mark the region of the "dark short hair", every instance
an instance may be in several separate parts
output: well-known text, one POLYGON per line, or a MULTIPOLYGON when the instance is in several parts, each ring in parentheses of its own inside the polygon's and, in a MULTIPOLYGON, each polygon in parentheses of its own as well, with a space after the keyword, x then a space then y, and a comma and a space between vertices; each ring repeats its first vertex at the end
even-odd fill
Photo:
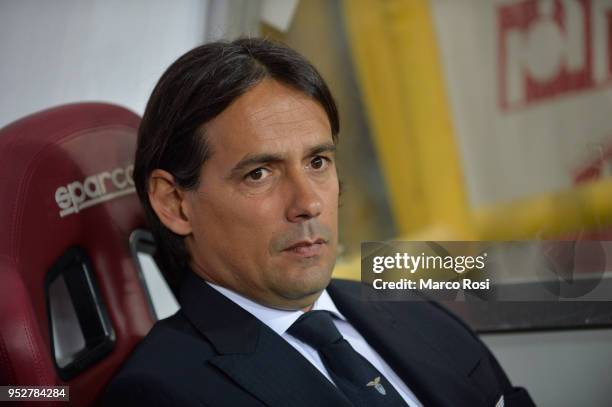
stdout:
POLYGON ((205 124, 217 116, 239 97, 266 78, 277 80, 311 97, 323 107, 329 120, 334 142, 336 142, 339 129, 339 120, 336 106, 328 87, 313 65, 297 52, 281 44, 258 38, 242 38, 231 42, 223 41, 209 43, 198 47, 186 53, 171 65, 162 76, 153 91, 146 108, 139 130, 134 171, 135 186, 157 245, 157 259, 173 288, 177 287, 190 258, 182 236, 176 234, 164 226, 151 206, 148 195, 149 176, 154 169, 162 169, 172 174, 178 186, 186 190, 198 188, 201 167, 211 154, 206 137, 205 124))

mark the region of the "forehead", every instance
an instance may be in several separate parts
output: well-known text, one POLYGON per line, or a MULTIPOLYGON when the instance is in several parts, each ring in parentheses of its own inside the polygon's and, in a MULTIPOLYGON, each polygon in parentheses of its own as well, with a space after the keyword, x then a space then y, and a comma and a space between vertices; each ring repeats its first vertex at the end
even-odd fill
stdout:
POLYGON ((318 102, 301 92, 274 80, 266 79, 235 100, 232 104, 214 119, 206 124, 206 134, 214 157, 220 154, 240 157, 249 153, 272 152, 297 152, 332 140, 330 124, 325 111, 318 102))

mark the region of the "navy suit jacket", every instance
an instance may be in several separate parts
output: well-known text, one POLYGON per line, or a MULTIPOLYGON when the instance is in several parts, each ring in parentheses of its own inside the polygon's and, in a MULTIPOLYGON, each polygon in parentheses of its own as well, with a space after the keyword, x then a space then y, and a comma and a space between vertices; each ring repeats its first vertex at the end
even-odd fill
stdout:
MULTIPOLYGON (((182 309, 174 315, 156 323, 109 385, 105 397, 105 404, 110 406, 126 404, 148 406, 293 406, 308 407, 317 406, 350 407, 350 402, 320 372, 287 342, 259 320, 215 290, 190 271, 181 289, 179 300, 182 309)), ((493 407, 503 394, 505 407, 534 405, 523 388, 514 388, 491 353, 472 331, 458 319, 436 303, 421 301, 397 302, 363 301, 360 283, 333 279, 327 289, 338 309, 395 371, 425 406, 493 407)))

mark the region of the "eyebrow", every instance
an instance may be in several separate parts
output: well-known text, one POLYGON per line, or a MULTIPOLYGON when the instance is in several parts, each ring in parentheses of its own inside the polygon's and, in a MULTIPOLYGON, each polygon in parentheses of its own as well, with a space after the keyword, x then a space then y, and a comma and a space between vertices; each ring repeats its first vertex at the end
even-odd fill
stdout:
MULTIPOLYGON (((233 167, 230 173, 230 178, 235 176, 240 173, 245 169, 253 166, 268 163, 274 163, 282 161, 285 159, 285 155, 281 154, 267 153, 263 153, 259 154, 248 154, 233 167)), ((336 147, 334 143, 330 142, 317 145, 311 148, 308 152, 306 156, 311 156, 323 153, 335 153, 336 147)))
POLYGON ((307 156, 311 156, 323 153, 335 153, 336 151, 336 145, 332 142, 328 142, 330 143, 324 143, 311 148, 307 156))

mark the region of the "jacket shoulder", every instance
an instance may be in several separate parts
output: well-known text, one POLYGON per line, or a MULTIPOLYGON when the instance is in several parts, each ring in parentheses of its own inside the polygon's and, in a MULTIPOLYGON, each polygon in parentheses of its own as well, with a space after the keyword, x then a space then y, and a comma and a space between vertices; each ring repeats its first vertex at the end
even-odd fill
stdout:
POLYGON ((472 329, 462 320, 449 309, 437 302, 426 298, 417 292, 405 295, 400 298, 389 298, 376 292, 369 286, 359 281, 340 279, 333 279, 329 288, 332 293, 339 294, 350 302, 355 301, 377 304, 381 305, 395 316, 401 319, 425 319, 429 320, 429 325, 434 324, 434 328, 438 327, 448 329, 455 329, 466 332, 470 338, 477 338, 472 329))
POLYGON ((190 323, 180 310, 175 315, 157 322, 143 340, 136 347, 128 359, 108 385, 104 399, 104 405, 120 405, 128 403, 134 405, 187 405, 187 395, 194 394, 189 389, 191 382, 206 377, 206 362, 215 354, 211 345, 190 323))
POLYGON ((438 353, 465 374, 473 376, 478 370, 489 372, 478 380, 482 384, 489 384, 491 380, 495 380, 502 389, 510 389, 511 385, 505 373, 491 352, 478 336, 464 321, 443 305, 413 292, 415 297, 391 300, 374 290, 368 285, 357 281, 339 280, 333 280, 329 287, 330 294, 337 305, 343 304, 341 311, 355 314, 354 310, 372 310, 367 312, 372 312, 370 320, 377 319, 383 315, 389 315, 396 321, 401 321, 401 325, 407 327, 415 327, 419 337, 430 346, 436 349, 438 353), (474 369, 479 363, 484 369, 474 369))
POLYGON ((181 369, 194 363, 193 351, 197 350, 200 360, 205 360, 215 354, 213 347, 204 336, 197 331, 180 310, 172 316, 157 322, 133 352, 131 356, 123 367, 121 371, 138 368, 154 369, 159 368, 171 369, 175 367, 181 369))
POLYGON ((371 313, 370 321, 374 320, 386 315, 399 322, 405 327, 416 327, 419 337, 451 361, 465 373, 469 372, 478 361, 491 355, 489 350, 472 329, 449 309, 439 303, 423 297, 416 292, 409 298, 405 296, 393 299, 376 292, 368 285, 357 281, 339 280, 333 280, 329 288, 330 294, 343 313, 354 314, 357 309, 371 313))

